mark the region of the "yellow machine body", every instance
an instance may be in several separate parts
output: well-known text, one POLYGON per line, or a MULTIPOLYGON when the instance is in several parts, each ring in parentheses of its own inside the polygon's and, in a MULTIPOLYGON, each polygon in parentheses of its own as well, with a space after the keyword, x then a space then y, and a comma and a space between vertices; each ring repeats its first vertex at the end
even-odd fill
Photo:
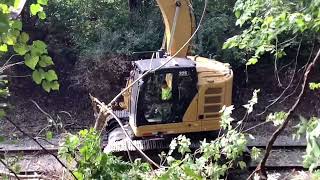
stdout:
MULTIPOLYGON (((177 123, 158 124, 139 126, 140 127, 135 126, 134 121, 130 119, 129 123, 136 137, 140 137, 151 136, 159 134, 181 134, 195 132, 215 131, 220 129, 220 124, 221 110, 224 105, 228 106, 231 105, 232 89, 233 74, 228 65, 214 60, 201 57, 191 57, 187 57, 196 63, 197 74, 198 78, 198 85, 197 83, 198 92, 192 100, 185 113, 181 122, 177 123)), ((124 101, 122 105, 129 110, 133 104, 130 101, 131 93, 132 89, 130 89, 124 93, 124 101)))
MULTIPOLYGON (((178 1, 174 0, 157 0, 157 1, 162 13, 165 26, 165 33, 167 52, 169 57, 177 53, 176 57, 180 57, 174 60, 179 61, 179 58, 187 59, 195 64, 197 76, 197 93, 187 108, 181 121, 177 123, 166 123, 147 125, 136 126, 134 118, 129 118, 129 123, 136 137, 142 137, 153 136, 159 134, 180 134, 198 132, 215 131, 220 129, 221 110, 224 105, 228 106, 231 105, 232 89, 233 73, 229 65, 229 64, 219 62, 215 60, 202 57, 192 56, 187 56, 189 47, 188 43, 179 53, 178 51, 188 40, 194 31, 195 27, 195 20, 192 10, 191 4, 189 0, 182 0, 178 1)), ((121 106, 129 111, 132 109, 132 106, 137 106, 138 99, 132 99, 132 88, 131 88, 123 94, 124 100, 121 104, 121 106)), ((130 79, 127 83, 128 86, 134 79, 130 79)))

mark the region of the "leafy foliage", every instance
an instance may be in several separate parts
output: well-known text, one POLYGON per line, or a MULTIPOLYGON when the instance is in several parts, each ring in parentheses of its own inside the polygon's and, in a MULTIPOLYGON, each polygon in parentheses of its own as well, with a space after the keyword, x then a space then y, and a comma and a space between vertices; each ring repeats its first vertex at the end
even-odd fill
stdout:
MULTIPOLYGON (((141 0, 136 10, 130 10, 127 1, 116 0, 112 1, 105 0, 97 2, 93 0, 87 1, 80 0, 70 1, 54 0, 49 2, 48 20, 50 24, 50 28, 53 32, 52 36, 55 41, 58 38, 63 34, 65 39, 69 40, 72 48, 77 50, 80 55, 80 59, 90 60, 92 61, 111 55, 124 56, 122 55, 130 56, 134 52, 157 50, 161 47, 164 31, 164 27, 159 9, 154 1, 141 0)), ((208 2, 208 7, 204 22, 201 28, 193 42, 191 50, 193 54, 198 54, 203 56, 215 58, 221 61, 230 62, 236 67, 246 54, 235 49, 222 51, 222 46, 226 39, 239 31, 237 27, 234 25, 236 20, 232 11, 235 0, 231 0, 227 2, 213 0, 208 2)), ((193 6, 197 20, 201 15, 203 9, 204 1, 193 1, 193 6)))
POLYGON ((316 83, 312 82, 313 83, 309 83, 309 87, 311 90, 315 90, 320 89, 320 83, 316 83))
POLYGON ((150 165, 137 160, 132 164, 125 162, 114 156, 110 154, 103 153, 100 146, 101 140, 98 134, 93 129, 88 130, 82 130, 76 135, 69 134, 66 138, 64 142, 61 146, 59 150, 59 155, 64 158, 70 162, 76 162, 76 169, 74 173, 79 180, 94 179, 139 179, 146 178, 143 173, 150 171, 151 169, 150 165))
MULTIPOLYGON (((9 54, 14 54, 2 64, 0 75, 0 96, 1 102, 0 115, 0 119, 3 119, 6 114, 7 102, 7 98, 10 94, 7 85, 8 81, 7 81, 3 71, 19 63, 14 63, 10 64, 10 60, 15 56, 21 56, 24 60, 24 64, 32 70, 33 70, 33 79, 37 84, 41 84, 42 79, 37 79, 34 75, 37 70, 38 72, 38 63, 41 57, 48 55, 47 48, 45 43, 39 40, 31 42, 27 33, 22 31, 22 24, 21 20, 16 19, 15 14, 18 8, 24 8, 20 7, 20 0, 6 0, 4 1, 0 1, 0 57, 2 60, 7 58, 9 54)), ((39 14, 38 15, 41 19, 45 19, 45 14, 43 11, 42 5, 46 5, 48 1, 44 0, 38 0, 37 4, 32 4, 30 8, 33 15, 39 14)), ((59 85, 57 81, 52 81, 58 79, 56 74, 54 70, 49 70, 46 80, 50 83, 55 83, 55 87, 49 86, 51 87, 44 89, 49 92, 51 90, 59 90, 59 85)), ((18 173, 20 170, 20 166, 16 165, 11 168, 18 173)), ((43 67, 46 67, 53 64, 47 60, 45 60, 47 64, 43 67)), ((3 137, 1 135, 0 139, 3 141, 3 137)))
MULTIPOLYGON (((2 52, 1 57, 6 53, 10 53, 11 49, 17 54, 24 58, 24 62, 26 66, 33 70, 32 77, 34 81, 38 84, 42 84, 42 87, 48 92, 59 89, 59 83, 57 82, 58 78, 54 70, 52 70, 50 66, 54 64, 52 60, 48 55, 47 46, 43 41, 38 40, 34 41, 30 41, 29 35, 25 32, 22 31, 22 21, 10 18, 10 9, 15 9, 19 4, 19 0, 11 0, 4 3, 0 3, 2 19, 0 25, 1 30, 0 51, 2 52), (49 69, 46 73, 45 69, 49 69)), ((38 0, 36 4, 31 4, 30 11, 32 15, 37 15, 41 19, 45 19, 45 14, 43 10, 43 6, 47 4, 47 0, 38 0)))
MULTIPOLYGON (((320 28, 320 0, 264 0, 237 0, 234 9, 234 13, 237 19, 236 24, 244 29, 241 34, 232 37, 227 40, 223 47, 223 49, 236 48, 244 50, 248 53, 249 57, 246 64, 247 66, 256 64, 261 56, 268 53, 273 55, 276 60, 286 55, 286 49, 295 45, 297 40, 301 42, 310 43, 310 39, 319 36, 320 28)), ((318 144, 319 134, 318 124, 319 120, 315 118, 313 118, 308 122, 302 119, 302 121, 299 125, 298 135, 306 133, 308 144, 304 164, 312 171, 317 165, 320 149, 318 144)), ((288 115, 286 112, 276 112, 268 116, 267 121, 272 121, 275 126, 281 125, 288 115)), ((317 83, 310 83, 309 85, 312 90, 319 88, 317 83)), ((319 44, 319 39, 317 38, 311 40, 315 43, 319 44)), ((275 68, 277 65, 277 61, 275 61, 275 68)), ((313 55, 311 51, 310 57, 313 55)))
POLYGON ((63 29, 65 35, 70 38, 71 42, 81 55, 82 56, 92 59, 97 56, 106 54, 113 55, 131 55, 132 52, 137 51, 156 50, 161 46, 163 30, 159 8, 155 6, 155 1, 143 1, 138 11, 130 12, 126 1, 118 0, 111 1, 107 0, 103 0, 98 2, 94 0, 85 1, 83 0, 67 1, 61 0, 54 0, 49 2, 48 20, 53 25, 52 29, 63 29))
POLYGON ((0 75, 0 95, 1 99, 0 102, 1 106, 0 111, 0 120, 4 118, 6 114, 6 110, 8 105, 5 103, 7 103, 7 99, 10 95, 9 90, 7 86, 8 81, 5 78, 7 77, 2 75, 1 77, 0 75))
POLYGON ((285 55, 285 48, 293 44, 295 39, 304 35, 311 36, 319 33, 320 27, 320 16, 319 12, 320 4, 318 0, 312 0, 308 1, 300 0, 291 1, 287 0, 268 0, 264 1, 260 0, 257 1, 253 0, 238 0, 235 5, 234 10, 235 15, 237 18, 236 24, 242 27, 246 27, 242 34, 234 36, 226 41, 223 47, 224 49, 236 47, 247 51, 251 53, 252 57, 247 60, 247 65, 252 65, 257 63, 259 58, 266 52, 273 54, 276 58, 280 58, 285 55))
POLYGON ((316 167, 318 167, 320 159, 320 143, 319 138, 320 140, 320 133, 319 135, 320 129, 320 119, 315 117, 313 117, 309 120, 304 119, 306 118, 300 117, 301 122, 295 127, 299 130, 297 130, 297 135, 296 133, 295 137, 300 138, 301 135, 305 135, 306 137, 307 142, 306 155, 304 155, 304 160, 303 162, 305 167, 309 168, 310 171, 314 171, 316 167))
POLYGON ((270 113, 267 117, 267 121, 272 121, 274 125, 274 126, 278 126, 282 124, 284 122, 288 115, 286 112, 281 111, 281 112, 270 113))
MULTIPOLYGON (((215 59, 219 61, 226 62, 230 63, 233 67, 237 67, 244 64, 244 60, 245 54, 242 50, 234 49, 223 50, 222 47, 227 38, 234 35, 238 33, 240 29, 235 26, 236 19, 233 15, 233 7, 235 3, 235 0, 222 1, 216 0, 208 0, 207 11, 204 21, 193 42, 192 47, 192 53, 200 55, 206 57, 210 57, 215 59)), ((193 5, 195 13, 196 19, 199 19, 202 13, 203 9, 204 1, 199 0, 197 1, 193 1, 193 5)))
POLYGON ((257 160, 261 153, 261 149, 259 149, 255 147, 253 147, 251 151, 251 157, 252 159, 257 160))
POLYGON ((258 101, 258 96, 257 98, 259 91, 260 93, 260 89, 256 90, 254 90, 252 99, 248 101, 250 102, 249 103, 245 105, 242 106, 245 107, 247 109, 247 113, 249 114, 252 113, 253 109, 253 107, 258 101))
MULTIPOLYGON (((190 151, 191 140, 182 134, 172 140, 170 144, 170 148, 167 153, 163 152, 159 155, 161 159, 161 167, 156 170, 152 170, 149 165, 137 161, 132 164, 124 162, 110 154, 103 153, 100 148, 100 137, 93 129, 80 131, 77 135, 69 134, 60 148, 59 152, 60 156, 71 162, 76 162, 76 169, 74 172, 79 179, 126 179, 130 178, 147 179, 213 179, 218 180, 224 177, 228 171, 235 168, 239 168, 243 169, 247 167, 247 162, 245 158, 247 141, 246 134, 242 132, 242 128, 236 127, 232 127, 231 122, 233 121, 231 114, 234 106, 226 107, 221 111, 222 115, 221 124, 224 124, 221 130, 226 132, 215 139, 208 142, 205 138, 200 144, 200 148, 195 151, 190 151)), ((252 156, 255 160, 260 154, 260 150, 253 147, 252 156)), ((255 91, 254 96, 249 103, 255 104, 257 101, 257 91, 255 91)))

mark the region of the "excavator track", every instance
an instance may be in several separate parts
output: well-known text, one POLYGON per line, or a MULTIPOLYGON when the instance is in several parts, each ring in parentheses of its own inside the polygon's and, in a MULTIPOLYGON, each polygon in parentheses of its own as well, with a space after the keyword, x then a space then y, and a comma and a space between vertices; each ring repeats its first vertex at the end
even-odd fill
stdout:
POLYGON ((133 140, 133 145, 131 141, 127 139, 123 139, 119 141, 113 142, 108 143, 106 147, 105 145, 104 152, 119 152, 136 151, 136 147, 142 150, 143 151, 157 150, 162 149, 168 149, 169 147, 170 141, 168 142, 167 140, 159 138, 155 139, 153 139, 133 140))
MULTIPOLYGON (((118 153, 131 151, 132 152, 136 151, 136 147, 142 150, 143 151, 161 150, 168 149, 171 141, 171 139, 163 138, 156 138, 146 139, 132 140, 128 139, 122 129, 118 126, 116 127, 111 130, 104 136, 103 141, 104 152, 109 153, 118 153)), ((114 113, 120 120, 128 119, 129 114, 127 111, 123 110, 121 111, 114 111, 114 113)), ((133 133, 127 121, 123 121, 124 125, 125 128, 129 135, 134 139, 133 133)), ((110 116, 106 119, 110 120, 114 117, 110 116)))
MULTIPOLYGON (((109 153, 114 153, 125 152, 132 151, 130 152, 136 151, 136 147, 142 150, 143 151, 164 150, 168 150, 169 148, 170 142, 172 141, 173 137, 153 137, 142 139, 134 139, 133 133, 131 128, 130 127, 127 123, 127 121, 123 121, 124 125, 125 128, 129 135, 131 135, 133 140, 128 139, 123 131, 120 127, 116 127, 110 131, 104 136, 103 141, 104 152, 109 153)), ((126 110, 123 110, 119 111, 114 111, 115 114, 118 118, 123 119, 128 119, 129 114, 126 110)), ((190 148, 195 149, 200 147, 199 139, 195 139, 197 140, 192 141, 190 148)), ((110 115, 107 119, 109 120, 113 118, 110 115)))

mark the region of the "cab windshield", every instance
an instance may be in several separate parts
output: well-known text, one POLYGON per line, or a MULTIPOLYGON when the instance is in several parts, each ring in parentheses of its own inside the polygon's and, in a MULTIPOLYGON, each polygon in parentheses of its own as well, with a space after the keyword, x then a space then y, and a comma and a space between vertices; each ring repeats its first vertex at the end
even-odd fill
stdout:
POLYGON ((140 92, 139 99, 139 103, 137 108, 139 113, 137 119, 138 121, 137 125, 143 125, 163 123, 177 123, 182 121, 183 116, 191 102, 197 93, 197 83, 196 74, 195 70, 180 70, 182 71, 171 72, 167 72, 153 73, 147 76, 144 80, 144 82, 140 92))

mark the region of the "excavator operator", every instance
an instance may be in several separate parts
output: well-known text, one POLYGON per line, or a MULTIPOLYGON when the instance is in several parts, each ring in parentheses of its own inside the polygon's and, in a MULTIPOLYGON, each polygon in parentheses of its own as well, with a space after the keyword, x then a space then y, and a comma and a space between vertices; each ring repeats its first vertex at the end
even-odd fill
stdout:
POLYGON ((171 99, 172 95, 172 91, 170 87, 168 85, 165 79, 162 83, 161 90, 161 98, 163 101, 167 101, 171 99))

